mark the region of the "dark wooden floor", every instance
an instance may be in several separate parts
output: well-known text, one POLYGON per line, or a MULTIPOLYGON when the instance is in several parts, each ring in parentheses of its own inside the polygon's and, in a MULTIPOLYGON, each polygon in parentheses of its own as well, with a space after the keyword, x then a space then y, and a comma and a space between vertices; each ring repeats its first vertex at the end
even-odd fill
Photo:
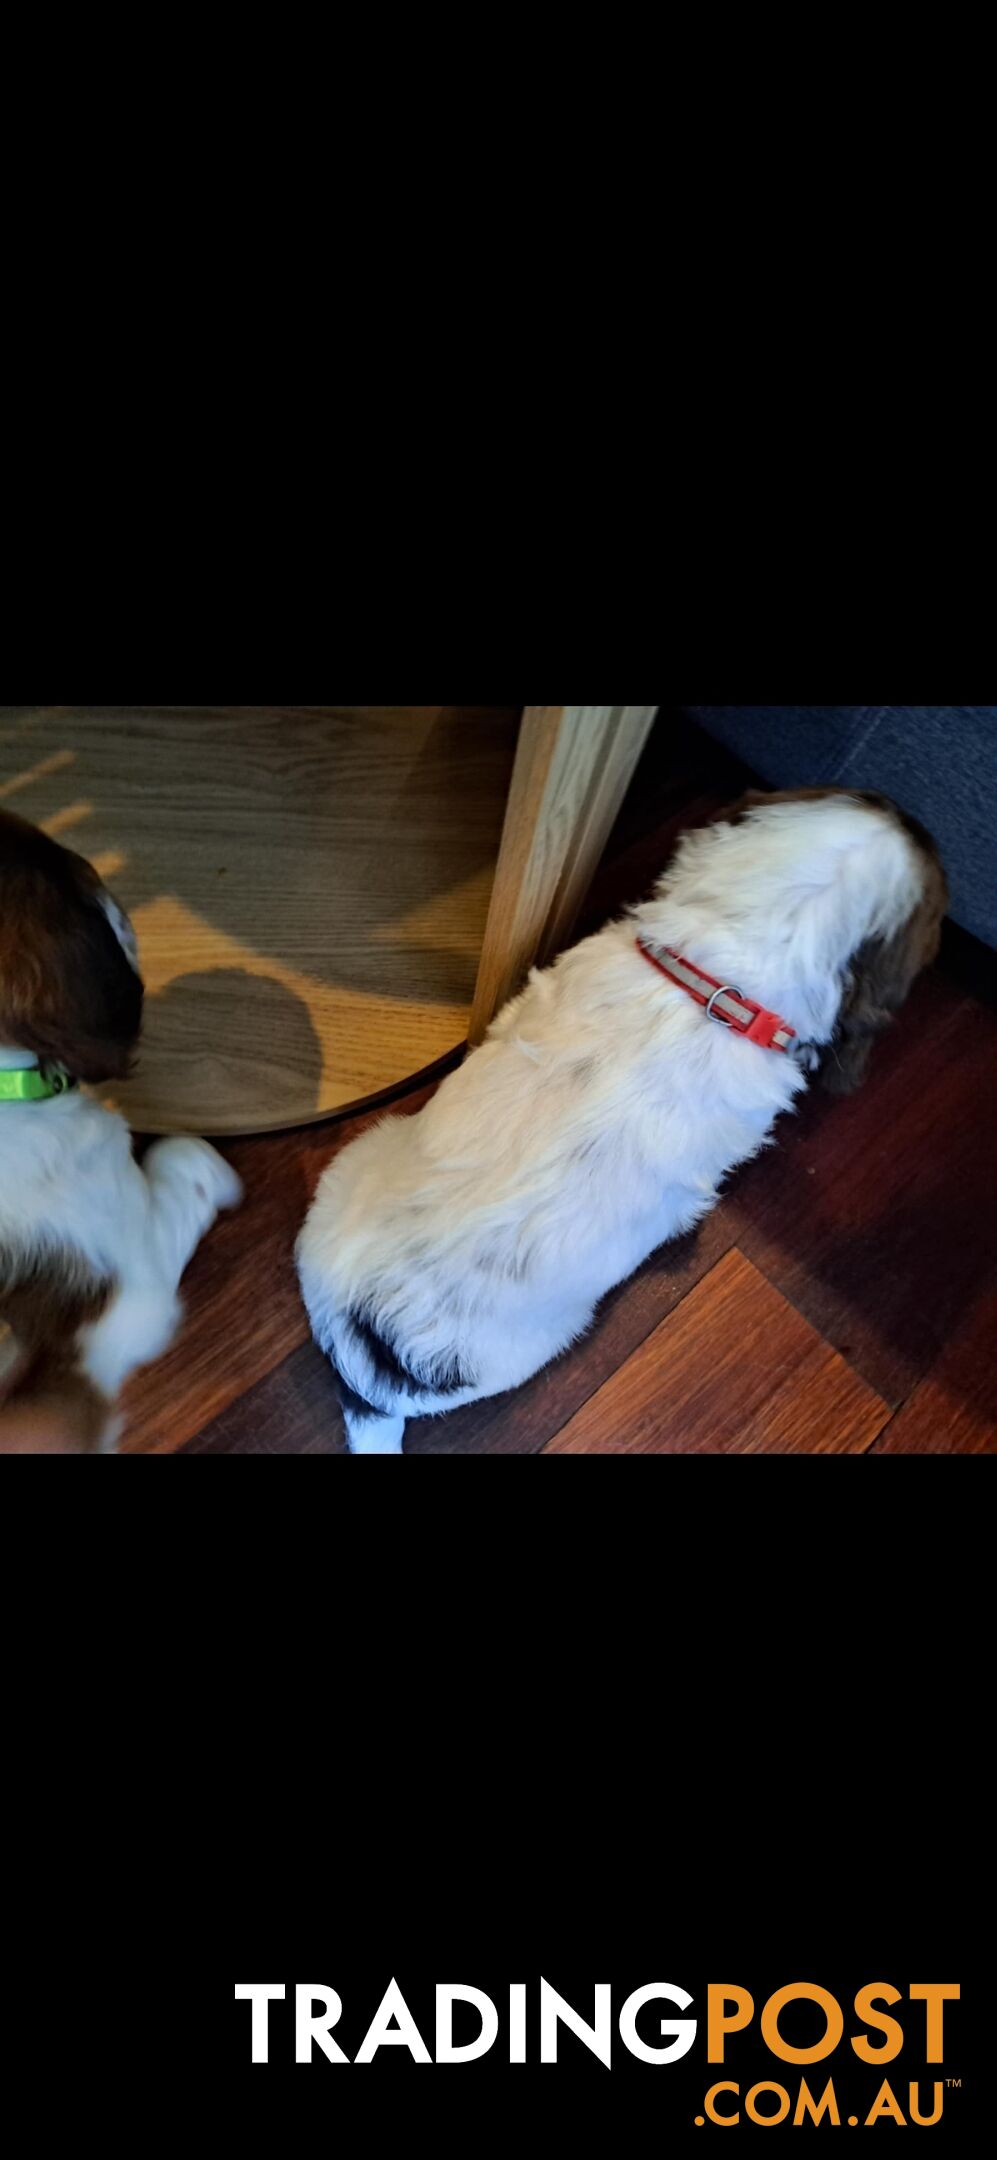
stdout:
MULTIPOLYGON (((877 1051, 864 1089, 842 1102, 816 1093, 780 1127, 778 1145, 735 1176, 725 1197, 694 1239, 664 1250, 607 1299, 587 1340, 515 1394, 408 1425, 407 1453, 794 1452, 997 1452, 997 956, 948 930, 942 955, 877 1051)), ((129 1386, 126 1450, 201 1453, 341 1453, 342 1425, 329 1369, 308 1336, 291 1263, 293 1242, 321 1170, 368 1120, 359 1118, 227 1146, 248 1188, 245 1209, 217 1226, 192 1264, 185 1282, 186 1325, 171 1353, 129 1386)), ((677 830, 740 792, 744 773, 697 730, 679 719, 655 730, 581 925, 593 929, 618 905, 646 894, 677 830)), ((425 1086, 396 1106, 414 1112, 431 1091, 425 1086)))

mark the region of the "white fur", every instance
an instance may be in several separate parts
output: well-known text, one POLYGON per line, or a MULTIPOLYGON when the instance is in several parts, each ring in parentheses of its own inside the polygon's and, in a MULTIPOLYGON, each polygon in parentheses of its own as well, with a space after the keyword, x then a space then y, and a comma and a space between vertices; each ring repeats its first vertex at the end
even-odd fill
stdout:
MULTIPOLYGON (((176 1291, 187 1261, 219 1210, 234 1205, 242 1195, 239 1177, 206 1141, 180 1136, 159 1141, 148 1152, 141 1168, 133 1158, 127 1123, 80 1090, 40 1103, 0 1105, 0 1243, 14 1255, 44 1262, 71 1251, 117 1286, 103 1317, 82 1332, 82 1368, 112 1402, 131 1371, 161 1354, 172 1338, 181 1312, 176 1291)), ((9 1062, 32 1062, 12 1052, 9 1062)))
POLYGON ((717 824, 686 835, 651 901, 559 958, 501 1012, 484 1042, 415 1117, 387 1117, 336 1156, 323 1177, 296 1248, 301 1287, 316 1338, 352 1388, 386 1417, 346 1415, 347 1435, 356 1452, 400 1452, 404 1416, 435 1413, 521 1384, 586 1330, 599 1300, 661 1244, 692 1226, 713 1206, 725 1173, 757 1152, 806 1084, 805 1060, 752 1045, 706 1017, 688 996, 649 966, 634 948, 638 929, 785 1018, 803 1044, 825 1045, 833 1034, 847 961, 866 937, 891 934, 907 921, 921 898, 922 874, 916 850, 898 824, 878 809, 843 796, 808 802, 762 804, 736 824, 717 824), (374 1365, 350 1312, 362 1314, 416 1373, 452 1361, 474 1378, 455 1393, 394 1384, 374 1365))

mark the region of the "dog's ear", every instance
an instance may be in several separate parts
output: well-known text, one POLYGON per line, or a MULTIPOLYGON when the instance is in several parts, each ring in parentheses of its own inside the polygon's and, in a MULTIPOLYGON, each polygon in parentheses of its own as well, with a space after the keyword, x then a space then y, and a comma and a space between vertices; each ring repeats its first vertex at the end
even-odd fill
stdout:
POLYGON ((836 1028, 822 1066, 821 1085, 832 1094, 851 1094, 864 1078, 873 1044, 889 1023, 905 997, 909 982, 898 947, 904 943, 903 935, 889 939, 875 938, 867 941, 855 952, 849 967, 836 1028))
POLYGON ((832 1094, 852 1093, 864 1078, 873 1044, 903 1004, 918 973, 934 959, 939 948, 941 923, 947 898, 946 884, 940 870, 927 878, 924 899, 906 924, 890 938, 876 937, 865 941, 850 961, 835 1032, 822 1064, 821 1085, 832 1094))
POLYGON ((125 1077, 141 1028, 143 985, 108 917, 104 889, 90 864, 18 820, 5 818, 0 829, 0 1040, 64 1065, 74 1076, 92 1082, 125 1077))

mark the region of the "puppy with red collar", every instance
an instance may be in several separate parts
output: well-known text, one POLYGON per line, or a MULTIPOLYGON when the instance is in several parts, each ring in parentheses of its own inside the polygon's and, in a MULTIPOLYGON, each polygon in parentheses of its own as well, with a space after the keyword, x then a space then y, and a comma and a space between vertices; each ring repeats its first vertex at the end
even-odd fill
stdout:
POLYGON ((387 1117, 337 1155, 323 1176, 298 1244, 299 1276, 313 1331, 337 1371, 349 1446, 356 1452, 400 1452, 405 1420, 517 1387, 587 1330, 599 1300, 659 1246, 690 1228, 714 1205, 727 1172, 759 1151, 816 1071, 839 1090, 858 1084, 872 1044, 936 949, 948 892, 931 837, 884 797, 845 789, 806 790, 748 798, 705 828, 685 834, 649 901, 564 954, 501 1011, 486 1039, 415 1117, 387 1117))
POLYGON ((143 992, 132 925, 88 863, 20 819, 0 811, 0 1449, 112 1449, 117 1435, 115 1401, 127 1375, 165 1350, 181 1317, 177 1289, 187 1262, 217 1213, 241 1198, 240 1180, 218 1153, 204 1140, 177 1136, 158 1141, 137 1165, 126 1122, 85 1093, 85 1084, 120 1079, 128 1072, 140 1035, 143 992))

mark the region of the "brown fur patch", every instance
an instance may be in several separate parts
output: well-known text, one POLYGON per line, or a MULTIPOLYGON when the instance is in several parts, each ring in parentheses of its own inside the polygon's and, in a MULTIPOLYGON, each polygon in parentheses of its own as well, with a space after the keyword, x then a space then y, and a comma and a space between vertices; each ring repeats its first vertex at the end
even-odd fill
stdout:
POLYGON ((96 1449, 107 1428, 112 1407, 79 1368, 79 1332, 104 1312, 114 1286, 90 1269, 85 1261, 68 1251, 29 1262, 0 1246, 0 1452, 81 1451, 96 1449))
POLYGON ((925 896, 907 923, 892 939, 876 938, 865 941, 852 958, 834 1037, 821 1069, 821 1083, 827 1091, 840 1094, 852 1092, 863 1079, 875 1038, 886 1028, 906 998, 917 975, 936 958, 947 900, 947 888, 940 867, 933 876, 927 874, 925 896))
POLYGON ((90 1082, 125 1077, 140 1033, 143 989, 100 905, 104 889, 91 865, 20 818, 0 810, 0 1039, 66 1066, 71 1073, 90 1082))

